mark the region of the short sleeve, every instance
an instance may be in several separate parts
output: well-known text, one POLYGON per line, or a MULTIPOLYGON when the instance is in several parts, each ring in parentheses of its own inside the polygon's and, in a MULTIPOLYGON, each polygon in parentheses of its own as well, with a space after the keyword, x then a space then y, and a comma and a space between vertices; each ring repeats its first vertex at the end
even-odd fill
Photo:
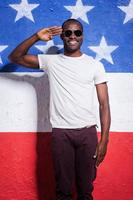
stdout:
POLYGON ((95 86, 97 84, 103 83, 109 81, 107 79, 107 75, 105 71, 104 67, 102 63, 97 61, 95 67, 96 65, 95 71, 94 78, 94 82, 95 86))
POLYGON ((38 57, 39 64, 39 68, 42 69, 47 70, 48 68, 48 60, 47 55, 41 54, 39 54, 38 57))

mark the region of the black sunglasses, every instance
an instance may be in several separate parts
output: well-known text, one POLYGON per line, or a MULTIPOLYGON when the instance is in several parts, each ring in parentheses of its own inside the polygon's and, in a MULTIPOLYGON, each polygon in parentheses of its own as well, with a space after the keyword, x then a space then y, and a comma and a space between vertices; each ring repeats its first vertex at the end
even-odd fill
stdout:
POLYGON ((74 33, 75 36, 78 37, 82 36, 82 31, 80 30, 67 30, 63 32, 63 33, 65 37, 69 37, 74 33))

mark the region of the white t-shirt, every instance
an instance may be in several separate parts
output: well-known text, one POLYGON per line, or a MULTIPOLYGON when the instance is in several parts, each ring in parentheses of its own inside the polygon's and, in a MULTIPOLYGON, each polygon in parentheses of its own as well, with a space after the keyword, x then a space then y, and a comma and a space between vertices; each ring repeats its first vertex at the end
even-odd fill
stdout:
POLYGON ((87 126, 91 126, 97 124, 96 118, 94 110, 93 100, 95 87, 96 84, 102 83, 107 81, 106 73, 102 64, 91 57, 83 53, 80 57, 70 57, 63 54, 51 55, 46 55, 40 54, 42 55, 38 55, 39 63, 40 68, 46 70, 48 74, 50 86, 50 121, 53 128, 81 128, 87 126))

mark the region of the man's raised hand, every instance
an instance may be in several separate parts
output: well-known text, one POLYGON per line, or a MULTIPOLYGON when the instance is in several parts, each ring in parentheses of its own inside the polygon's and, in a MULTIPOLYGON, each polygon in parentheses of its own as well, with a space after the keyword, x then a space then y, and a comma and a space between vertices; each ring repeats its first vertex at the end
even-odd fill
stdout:
POLYGON ((62 27, 60 26, 52 26, 54 27, 44 28, 37 32, 37 35, 40 40, 47 41, 51 40, 53 37, 53 36, 60 35, 62 32, 62 27))

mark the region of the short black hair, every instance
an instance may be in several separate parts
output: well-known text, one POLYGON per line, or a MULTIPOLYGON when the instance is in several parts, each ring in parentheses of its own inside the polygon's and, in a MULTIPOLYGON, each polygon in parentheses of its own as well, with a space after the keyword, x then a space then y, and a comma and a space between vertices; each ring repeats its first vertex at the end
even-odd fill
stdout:
POLYGON ((83 31, 83 24, 82 26, 81 22, 76 19, 70 18, 72 19, 68 19, 64 21, 62 25, 62 30, 64 28, 66 24, 71 23, 76 23, 80 26, 82 31, 83 31))

